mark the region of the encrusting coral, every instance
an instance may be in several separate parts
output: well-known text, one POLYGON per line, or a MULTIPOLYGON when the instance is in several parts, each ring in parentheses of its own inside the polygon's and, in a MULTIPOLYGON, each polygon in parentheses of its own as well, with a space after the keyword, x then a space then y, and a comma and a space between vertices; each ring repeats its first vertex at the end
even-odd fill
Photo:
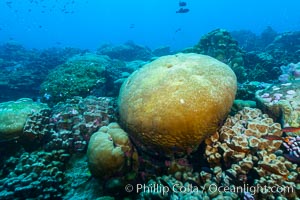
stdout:
POLYGON ((92 134, 94 133, 101 127, 109 124, 110 122, 115 121, 115 102, 114 98, 104 97, 99 97, 89 96, 85 98, 77 97, 68 100, 64 103, 60 103, 55 106, 52 110, 52 114, 50 118, 50 124, 51 128, 49 136, 50 140, 46 145, 46 149, 50 150, 57 149, 64 149, 71 153, 74 152, 85 152, 87 148, 88 143, 92 134))
POLYGON ((23 98, 16 101, 12 101, 6 102, 0 104, 0 139, 7 139, 7 140, 22 136, 24 126, 26 122, 28 116, 33 113, 38 112, 43 109, 47 108, 49 107, 45 104, 35 102, 31 99, 27 98, 23 98))

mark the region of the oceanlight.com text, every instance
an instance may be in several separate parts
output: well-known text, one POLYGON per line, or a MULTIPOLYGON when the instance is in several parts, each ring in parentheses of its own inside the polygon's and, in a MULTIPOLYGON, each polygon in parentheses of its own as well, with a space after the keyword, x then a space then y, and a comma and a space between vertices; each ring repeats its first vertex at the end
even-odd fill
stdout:
POLYGON ((287 193, 293 193, 295 190, 295 188, 291 186, 278 186, 280 185, 272 186, 265 186, 267 185, 262 186, 260 185, 250 186, 247 184, 242 185, 244 186, 219 186, 215 184, 212 184, 205 188, 203 187, 198 187, 191 184, 184 185, 176 184, 175 184, 171 186, 166 186, 159 184, 152 184, 148 185, 144 184, 139 184, 135 185, 127 184, 125 187, 125 191, 131 193, 129 192, 141 193, 139 192, 150 193, 161 193, 162 195, 166 195, 170 192, 175 193, 183 193, 181 194, 195 193, 209 191, 210 193, 219 192, 225 192, 244 193, 246 192, 251 194, 254 195, 260 192, 261 193, 278 193, 282 194, 287 193))

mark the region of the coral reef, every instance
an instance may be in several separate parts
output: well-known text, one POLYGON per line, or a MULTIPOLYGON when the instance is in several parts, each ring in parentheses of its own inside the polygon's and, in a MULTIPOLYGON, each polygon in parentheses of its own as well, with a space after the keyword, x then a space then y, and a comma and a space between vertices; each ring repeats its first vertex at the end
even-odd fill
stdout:
MULTIPOLYGON (((266 44, 261 44, 259 48, 253 51, 247 52, 244 57, 245 64, 247 73, 249 74, 248 80, 265 81, 267 82, 276 80, 281 73, 281 66, 286 65, 292 62, 295 63, 300 60, 299 40, 300 36, 300 32, 289 32, 278 34, 271 30, 266 30, 261 36, 256 43, 264 43, 266 44)), ((288 77, 283 77, 281 78, 285 79, 288 77)))
POLYGON ((5 102, 0 104, 0 139, 7 139, 7 140, 22 136, 23 130, 23 128, 26 122, 28 116, 33 113, 38 112, 42 109, 49 107, 45 104, 33 102, 33 100, 28 98, 23 98, 16 101, 5 102))
POLYGON ((63 193, 65 189, 63 184, 66 182, 64 173, 65 163, 69 158, 71 156, 62 150, 59 151, 55 151, 49 152, 40 151, 29 153, 25 152, 18 156, 11 157, 5 161, 4 167, 1 169, 0 184, 0 199, 62 199, 63 193))
POLYGON ((300 82, 290 82, 288 83, 276 84, 266 89, 257 91, 256 93, 256 97, 259 107, 265 112, 274 118, 280 120, 282 123, 283 127, 300 127, 300 82))
POLYGON ((51 110, 48 108, 44 109, 39 110, 41 111, 35 112, 33 113, 28 116, 25 124, 23 130, 23 135, 22 135, 24 139, 28 139, 30 142, 34 142, 35 140, 38 144, 42 139, 43 137, 49 135, 52 127, 51 128, 50 122, 51 110))
POLYGON ((269 26, 265 28, 260 35, 257 35, 249 30, 244 30, 234 31, 230 32, 230 33, 235 40, 237 40, 238 43, 241 48, 246 51, 251 53, 255 51, 263 51, 269 44, 273 42, 275 38, 278 34, 272 27, 269 26))
MULTIPOLYGON (((120 88, 123 82, 127 79, 130 74, 142 66, 147 63, 145 61, 139 60, 127 62, 126 62, 119 61, 115 59, 111 61, 114 63, 106 67, 106 79, 105 90, 106 96, 110 96, 117 97, 119 93, 120 88)), ((96 96, 103 96, 103 91, 99 93, 99 91, 93 89, 92 93, 96 96)))
POLYGON ((228 64, 233 70, 237 76, 238 82, 243 82, 247 80, 247 74, 244 65, 244 52, 238 47, 238 43, 231 36, 229 32, 223 29, 217 29, 210 32, 205 35, 200 39, 199 43, 192 48, 184 50, 184 52, 190 52, 208 55, 213 57, 224 63, 228 64))
POLYGON ((274 31, 271 27, 267 27, 259 36, 257 36, 249 31, 238 31, 232 32, 233 37, 237 40, 241 48, 246 51, 243 56, 245 69, 247 73, 247 79, 250 81, 263 81, 268 82, 273 81, 277 79, 281 72, 280 67, 287 64, 292 62, 297 63, 300 59, 300 55, 299 44, 300 33, 299 31, 293 32, 278 33, 274 31))
POLYGON ((154 178, 148 181, 140 190, 141 191, 137 199, 143 200, 150 199, 192 199, 196 200, 207 199, 243 199, 244 196, 248 195, 252 196, 251 194, 247 194, 241 190, 237 191, 233 185, 229 185, 226 183, 227 177, 225 170, 223 172, 221 167, 215 167, 213 168, 204 168, 198 172, 177 172, 177 173, 154 178))
POLYGON ((261 81, 268 82, 276 80, 279 75, 280 75, 281 71, 278 64, 272 55, 267 52, 263 51, 253 51, 251 52, 247 52, 245 55, 245 60, 244 58, 247 73, 248 75, 248 80, 255 81, 261 81))
POLYGON ((49 134, 50 140, 46 145, 46 150, 61 149, 66 149, 69 153, 76 152, 85 152, 87 148, 88 142, 90 139, 91 135, 97 131, 101 127, 109 124, 110 122, 115 121, 115 101, 113 98, 103 97, 98 98, 93 96, 86 97, 88 98, 75 97, 66 101, 66 103, 60 103, 53 107, 52 112, 50 119, 50 127, 52 127, 49 134))
POLYGON ((152 51, 154 52, 152 52, 154 56, 159 57, 168 55, 172 54, 172 53, 169 46, 163 46, 158 48, 157 48, 152 51))
POLYGON ((288 136, 285 140, 284 145, 289 153, 289 154, 285 157, 293 162, 300 163, 300 136, 296 136, 292 137, 293 136, 288 136))
POLYGON ((243 100, 237 99, 235 100, 234 101, 234 102, 231 108, 231 110, 230 115, 234 115, 239 111, 246 107, 255 108, 256 108, 256 103, 255 101, 247 100, 243 100))
POLYGON ((190 153, 196 149, 203 139, 214 132, 227 115, 233 102, 236 91, 236 78, 232 70, 226 65, 211 57, 192 53, 186 54, 180 54, 162 57, 146 65, 136 72, 131 75, 122 85, 118 103, 121 123, 138 147, 145 151, 155 154, 163 152, 167 157, 176 153, 190 153))
POLYGON ((41 87, 40 92, 45 102, 54 104, 60 101, 63 101, 74 96, 78 96, 85 97, 92 94, 92 90, 101 90, 102 92, 97 91, 100 93, 105 94, 105 85, 106 81, 105 72, 106 67, 113 64, 111 60, 106 56, 101 56, 94 54, 89 53, 82 55, 78 55, 71 58, 65 63, 56 68, 52 71, 48 75, 46 80, 42 83, 41 87))
POLYGON ((263 82, 252 81, 250 82, 245 82, 241 84, 239 82, 236 97, 236 99, 249 100, 255 100, 255 94, 257 90, 261 90, 266 88, 270 86, 271 84, 263 82))
POLYGON ((147 61, 151 59, 152 55, 152 53, 150 49, 136 44, 130 41, 124 44, 115 46, 111 45, 104 45, 97 50, 97 54, 104 55, 106 55, 113 59, 118 59, 123 61, 127 61, 142 60, 147 61))
POLYGON ((14 41, 10 41, 0 46, 0 88, 1 92, 0 97, 0 102, 15 100, 20 98, 27 97, 37 99, 39 95, 39 87, 51 69, 59 65, 64 63, 67 59, 76 54, 80 53, 85 51, 79 49, 69 48, 58 49, 54 48, 41 50, 30 50, 26 49, 22 46, 14 41))
POLYGON ((280 124, 274 123, 272 119, 258 109, 244 108, 234 116, 228 117, 223 127, 212 136, 205 141, 206 145, 205 154, 209 163, 212 167, 217 166, 224 166, 226 172, 228 184, 240 184, 247 183, 256 186, 267 187, 277 185, 294 188, 293 192, 287 193, 276 194, 269 192, 264 193, 261 189, 254 195, 255 199, 268 198, 273 198, 278 195, 282 197, 296 198, 299 191, 296 191, 296 187, 295 183, 298 178, 298 172, 300 169, 297 165, 292 163, 285 158, 280 147, 283 142, 281 137, 282 133, 280 124), (252 179, 251 183, 246 182, 251 178, 252 179))
POLYGON ((288 64, 289 63, 294 62, 298 62, 300 59, 300 52, 299 48, 300 42, 300 31, 296 31, 294 32, 288 32, 282 33, 277 36, 272 43, 267 46, 266 50, 269 54, 273 56, 273 57, 279 65, 279 66, 288 64))
POLYGON ((290 63, 290 64, 286 66, 280 66, 282 73, 278 78, 280 82, 285 83, 292 81, 299 80, 300 80, 300 62, 296 63, 298 64, 290 63))
POLYGON ((0 45, 0 103, 0 125, 0 199, 182 199, 299 199, 300 193, 300 49, 300 32, 278 33, 268 26, 259 36, 247 31, 229 32, 223 29, 217 29, 203 36, 197 45, 183 51, 191 54, 178 54, 159 58, 155 57, 173 53, 168 46, 153 50, 130 42, 120 45, 103 45, 94 53, 72 48, 55 48, 42 50, 28 49, 13 41, 0 45), (116 98, 121 87, 119 102, 120 120, 117 112, 116 98), (132 185, 133 192, 126 191, 126 184, 132 185), (115 121, 119 121, 124 130, 118 125, 115 121), (279 191, 270 191, 276 187, 279 191), (40 100, 49 104, 41 104, 40 100), (216 58, 219 62, 209 56, 216 58))
POLYGON ((88 159, 88 165, 91 172, 93 176, 103 181, 103 180, 107 181, 105 187, 109 190, 122 186, 135 179, 137 174, 138 166, 138 155, 127 134, 124 130, 121 129, 117 123, 112 123, 107 126, 101 127, 98 132, 94 133, 91 138, 88 147, 87 155, 88 159))
POLYGON ((68 189, 64 195, 63 199, 97 199, 97 197, 102 196, 103 196, 103 188, 102 186, 97 179, 92 178, 92 176, 90 172, 88 167, 87 158, 86 154, 76 153, 78 154, 73 154, 70 158, 70 159, 66 165, 65 176, 66 182, 63 187, 68 188, 68 189))

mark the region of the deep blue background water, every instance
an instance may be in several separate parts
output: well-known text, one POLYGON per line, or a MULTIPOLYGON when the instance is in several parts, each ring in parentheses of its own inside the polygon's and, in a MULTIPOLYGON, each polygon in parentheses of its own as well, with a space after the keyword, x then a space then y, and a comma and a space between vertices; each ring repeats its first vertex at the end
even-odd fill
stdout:
POLYGON ((67 46, 94 49, 105 43, 119 44, 131 40, 138 44, 145 45, 151 48, 167 45, 174 49, 178 49, 194 45, 202 35, 216 28, 224 28, 230 31, 244 29, 250 30, 258 34, 267 26, 271 26, 279 32, 300 30, 300 0, 287 0, 283 1, 275 0, 250 0, 246 1, 240 0, 186 0, 190 12, 186 14, 176 14, 175 11, 179 9, 178 0, 56 0, 0 0, 0 43, 13 39, 30 48, 45 48, 55 46, 67 46))

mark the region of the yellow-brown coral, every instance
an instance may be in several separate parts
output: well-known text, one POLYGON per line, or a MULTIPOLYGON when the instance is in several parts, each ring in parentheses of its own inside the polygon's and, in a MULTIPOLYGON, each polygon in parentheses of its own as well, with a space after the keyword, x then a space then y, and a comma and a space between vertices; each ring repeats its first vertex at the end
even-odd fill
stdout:
POLYGON ((138 159, 137 154, 128 137, 127 133, 122 130, 117 123, 112 123, 107 126, 101 127, 99 131, 93 134, 90 140, 88 147, 87 154, 89 167, 91 172, 95 177, 103 179, 107 179, 116 176, 124 175, 129 172, 134 172, 138 168, 137 161, 138 159))
POLYGON ((150 153, 164 154, 171 157, 174 153, 189 153, 197 148, 204 139, 215 132, 226 117, 229 111, 234 99, 236 91, 236 77, 232 70, 226 65, 208 56, 196 54, 177 54, 162 57, 146 65, 134 73, 124 82, 120 91, 119 100, 119 104, 120 118, 123 126, 130 135, 139 148, 150 153))

